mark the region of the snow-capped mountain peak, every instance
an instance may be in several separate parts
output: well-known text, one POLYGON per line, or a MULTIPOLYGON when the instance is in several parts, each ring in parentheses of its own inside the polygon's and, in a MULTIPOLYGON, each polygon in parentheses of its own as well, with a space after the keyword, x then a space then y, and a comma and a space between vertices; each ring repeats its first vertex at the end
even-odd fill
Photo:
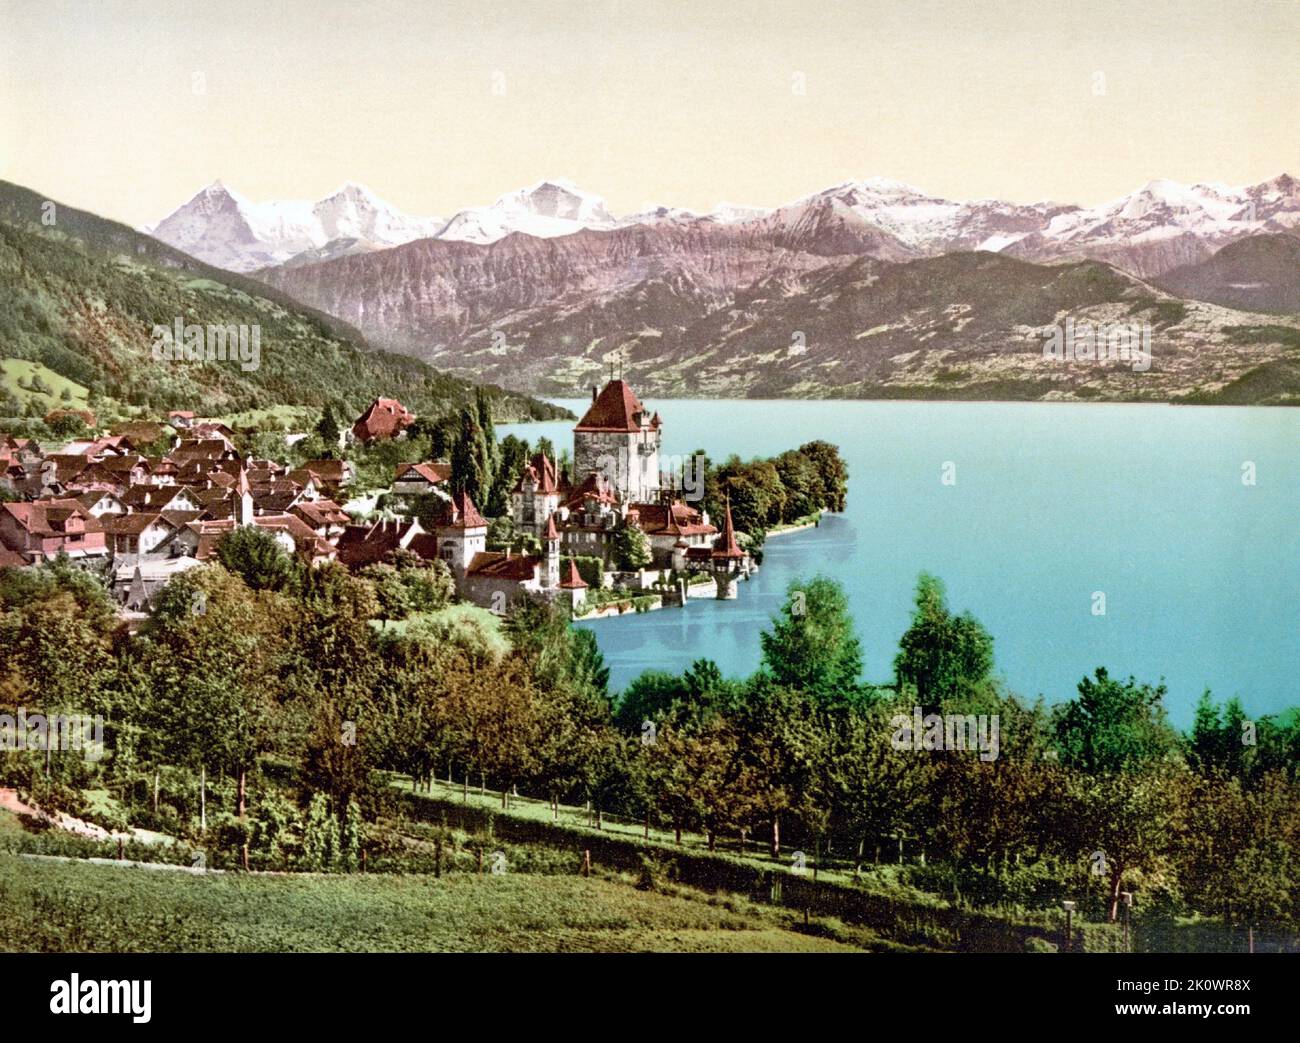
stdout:
POLYGON ((349 181, 321 201, 285 200, 256 203, 217 180, 212 182, 166 218, 141 230, 198 258, 228 270, 247 271, 281 263, 306 252, 318 251, 335 240, 355 240, 358 248, 383 248, 436 234, 443 222, 437 218, 413 218, 381 200, 366 187, 349 181))
POLYGON ((579 189, 571 180, 560 178, 550 178, 501 196, 490 206, 467 208, 453 216, 438 234, 439 238, 488 244, 516 232, 543 238, 562 236, 587 228, 608 229, 619 224, 606 208, 603 198, 579 189))

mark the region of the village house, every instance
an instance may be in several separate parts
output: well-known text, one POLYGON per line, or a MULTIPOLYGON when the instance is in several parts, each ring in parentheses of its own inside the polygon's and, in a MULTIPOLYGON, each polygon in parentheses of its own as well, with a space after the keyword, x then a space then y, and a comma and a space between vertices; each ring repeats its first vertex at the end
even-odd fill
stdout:
POLYGON ((22 557, 26 563, 33 564, 65 554, 75 560, 99 559, 109 555, 101 521, 93 516, 74 498, 0 504, 0 543, 8 550, 22 557))
POLYGON ((451 465, 441 462, 428 462, 424 463, 405 463, 397 466, 391 493, 398 496, 412 498, 433 495, 445 500, 451 498, 446 486, 451 476, 451 465))
POLYGON ((354 423, 349 432, 352 439, 363 445, 368 445, 376 441, 400 438, 417 417, 411 412, 396 399, 376 398, 354 423))

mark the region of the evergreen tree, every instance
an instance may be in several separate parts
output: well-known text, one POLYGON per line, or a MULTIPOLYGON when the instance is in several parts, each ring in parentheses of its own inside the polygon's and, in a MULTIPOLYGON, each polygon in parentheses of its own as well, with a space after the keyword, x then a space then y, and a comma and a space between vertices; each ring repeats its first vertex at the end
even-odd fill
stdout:
POLYGON ((331 405, 327 403, 317 424, 315 430, 328 448, 337 449, 340 443, 341 433, 331 405))

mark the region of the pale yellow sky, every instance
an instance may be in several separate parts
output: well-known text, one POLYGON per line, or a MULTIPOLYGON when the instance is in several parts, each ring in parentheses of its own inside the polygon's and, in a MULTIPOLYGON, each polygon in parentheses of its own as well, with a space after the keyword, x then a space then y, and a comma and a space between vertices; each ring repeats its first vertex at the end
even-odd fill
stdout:
POLYGON ((721 201, 772 207, 846 179, 880 175, 909 182, 941 196, 1096 203, 1124 194, 1153 177, 1242 184, 1300 170, 1300 1, 1252 0, 982 2, 645 0, 497 0, 174 2, 0 0, 0 177, 133 225, 159 218, 217 177, 252 198, 318 198, 348 180, 360 181, 408 213, 444 216, 546 177, 569 177, 625 214, 652 202, 706 210, 721 201))

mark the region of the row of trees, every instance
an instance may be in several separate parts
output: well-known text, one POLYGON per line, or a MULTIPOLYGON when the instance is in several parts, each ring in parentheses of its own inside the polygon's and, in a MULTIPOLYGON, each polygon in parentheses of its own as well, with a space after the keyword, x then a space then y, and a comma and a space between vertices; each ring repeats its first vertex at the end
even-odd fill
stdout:
MULTIPOLYGON (((224 553, 227 565, 195 569, 172 581, 140 635, 122 634, 96 580, 62 564, 0 576, 0 704, 105 714, 111 757, 96 768, 109 784, 167 765, 187 766, 235 779, 235 814, 265 798, 245 785, 259 758, 273 754, 298 766, 305 808, 316 793, 327 802, 314 813, 344 823, 354 803, 372 815, 384 770, 493 788, 507 805, 514 789, 559 801, 590 801, 595 814, 616 813, 741 849, 760 837, 772 857, 786 859, 794 849, 853 866, 895 850, 926 854, 916 881, 967 895, 1047 903, 1081 880, 1103 893, 1112 916, 1120 890, 1137 890, 1148 908, 1221 914, 1292 928, 1300 925, 1300 721, 1247 718, 1237 702, 1219 706, 1206 694, 1190 731, 1182 736, 1166 720, 1163 688, 1097 671, 1081 680, 1075 698, 1052 707, 1024 702, 993 677, 993 640, 973 616, 950 612, 939 581, 922 576, 911 624, 900 640, 892 685, 863 683, 861 650, 839 585, 820 577, 795 586, 763 641, 762 667, 749 679, 728 679, 706 660, 680 675, 649 672, 615 701, 593 635, 543 606, 521 605, 505 623, 508 648, 456 627, 387 631, 372 625, 383 586, 403 586, 401 564, 379 579, 328 567, 285 577, 224 553), (919 712, 997 720, 995 756, 900 741, 900 724, 919 712)), ((85 772, 81 762, 55 760, 53 771, 85 772)))
POLYGON ((752 536, 761 544, 763 534, 772 527, 800 520, 821 510, 844 511, 847 495, 848 469, 836 446, 818 439, 769 459, 756 459, 746 462, 734 454, 720 464, 714 464, 701 449, 694 456, 703 463, 704 483, 703 507, 715 518, 720 518, 728 500, 738 529, 752 536))

